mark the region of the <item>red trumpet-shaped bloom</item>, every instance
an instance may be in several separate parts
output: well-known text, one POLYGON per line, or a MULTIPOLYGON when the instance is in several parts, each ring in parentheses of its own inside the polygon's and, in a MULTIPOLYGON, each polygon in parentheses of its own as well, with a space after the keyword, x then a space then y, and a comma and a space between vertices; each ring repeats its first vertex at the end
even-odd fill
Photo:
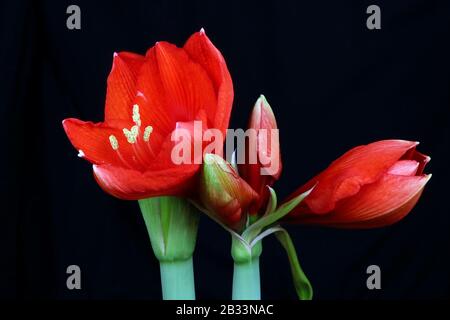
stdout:
POLYGON ((93 163, 94 175, 99 184, 106 192, 123 199, 141 199, 153 196, 166 195, 183 195, 187 193, 192 184, 193 178, 199 169, 199 164, 175 164, 170 157, 175 142, 171 141, 172 133, 179 128, 191 128, 194 121, 202 121, 203 127, 219 129, 225 137, 233 100, 233 90, 232 81, 224 59, 202 30, 190 37, 182 49, 166 42, 159 42, 147 51, 145 56, 124 52, 115 55, 111 72, 108 78, 104 122, 100 123, 85 122, 77 119, 67 119, 63 121, 64 129, 74 147, 79 150, 79 155, 93 163))
POLYGON ((389 225, 398 221, 407 215, 415 205, 431 175, 423 174, 424 167, 431 158, 416 151, 417 142, 398 140, 384 140, 357 147, 349 151, 333 162, 330 166, 292 194, 289 199, 315 186, 311 194, 288 215, 287 220, 291 222, 347 228, 371 228, 389 225))

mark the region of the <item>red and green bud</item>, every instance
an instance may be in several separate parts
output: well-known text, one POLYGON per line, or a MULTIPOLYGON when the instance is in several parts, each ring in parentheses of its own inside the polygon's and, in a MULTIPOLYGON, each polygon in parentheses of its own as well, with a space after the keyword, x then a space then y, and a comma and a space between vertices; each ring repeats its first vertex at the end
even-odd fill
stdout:
POLYGON ((202 204, 214 218, 229 227, 235 230, 239 230, 244 226, 248 209, 258 198, 258 194, 239 176, 233 167, 220 156, 213 154, 205 154, 201 176, 200 189, 200 197, 202 204))

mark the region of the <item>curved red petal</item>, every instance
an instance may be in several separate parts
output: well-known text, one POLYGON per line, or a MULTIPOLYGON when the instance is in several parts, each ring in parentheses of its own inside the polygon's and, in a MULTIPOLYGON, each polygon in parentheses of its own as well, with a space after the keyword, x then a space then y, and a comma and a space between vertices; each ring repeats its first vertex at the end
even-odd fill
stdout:
POLYGON ((123 52, 114 54, 113 65, 107 81, 107 90, 105 108, 105 122, 116 119, 131 121, 132 112, 132 108, 136 95, 136 87, 139 71, 145 61, 145 57, 133 53, 123 52))
POLYGON ((176 121, 176 114, 175 112, 168 103, 165 90, 160 78, 160 73, 154 49, 150 49, 146 55, 146 61, 140 70, 137 81, 137 93, 135 103, 139 105, 140 109, 140 114, 142 119, 143 125, 151 125, 162 135, 167 135, 174 129, 176 121))
POLYGON ((117 128, 108 126, 104 123, 98 123, 86 122, 72 118, 63 120, 63 126, 66 133, 73 146, 79 151, 82 157, 95 164, 101 164, 124 165, 118 154, 112 147, 109 138, 113 134, 118 141, 120 151, 123 157, 129 158, 132 152, 131 146, 125 139, 121 130, 117 128))
POLYGON ((336 205, 335 209, 331 213, 324 215, 319 215, 312 213, 300 215, 296 218, 296 222, 304 224, 310 224, 346 228, 371 228, 380 227, 392 224, 398 221, 408 214, 417 202, 421 195, 424 187, 432 175, 416 176, 408 176, 385 174, 378 182, 363 186, 358 194, 340 201, 336 205))
POLYGON ((208 113, 208 117, 211 122, 210 127, 216 128, 222 131, 225 136, 229 121, 231 112, 234 94, 232 80, 225 61, 222 55, 205 34, 204 30, 203 30, 192 35, 185 44, 183 48, 188 54, 192 60, 202 66, 212 81, 215 91, 217 94, 217 105, 214 106, 214 113, 208 113))
MULTIPOLYGON (((207 128, 202 126, 202 130, 195 131, 199 128, 194 128, 194 121, 183 123, 178 123, 175 129, 162 140, 161 140, 158 148, 152 163, 148 168, 152 170, 161 170, 168 167, 175 166, 181 166, 185 164, 176 164, 173 158, 173 152, 175 152, 175 146, 180 143, 182 144, 184 150, 189 149, 190 153, 189 162, 201 164, 201 158, 203 155, 201 151, 203 133, 207 128), (176 131, 181 129, 188 131, 190 140, 189 141, 181 140, 179 141, 174 138, 176 131), (196 151, 196 146, 200 146, 199 155, 196 151)), ((201 110, 197 116, 199 120, 203 119, 201 110)))
POLYGON ((105 164, 106 165, 93 165, 94 175, 101 188, 108 193, 118 198, 128 200, 137 200, 145 198, 166 195, 174 195, 181 196, 189 193, 194 182, 193 178, 199 167, 199 164, 173 166, 162 170, 141 172, 136 170, 119 167, 105 164))
POLYGON ((176 121, 188 121, 193 120, 200 110, 204 109, 208 115, 214 114, 217 102, 216 93, 211 80, 203 68, 198 64, 192 60, 184 50, 166 42, 159 42, 150 51, 155 55, 159 70, 159 75, 166 98, 166 102, 170 111, 175 117, 176 121))

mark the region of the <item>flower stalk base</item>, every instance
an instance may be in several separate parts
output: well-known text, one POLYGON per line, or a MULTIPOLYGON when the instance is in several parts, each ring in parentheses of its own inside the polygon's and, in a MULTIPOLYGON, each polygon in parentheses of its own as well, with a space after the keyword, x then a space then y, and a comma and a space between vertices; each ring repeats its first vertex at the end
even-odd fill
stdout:
POLYGON ((258 257, 250 260, 250 261, 243 263, 234 263, 233 285, 232 300, 261 300, 260 285, 259 258, 258 257))
POLYGON ((179 261, 160 261, 160 268, 163 300, 195 300, 195 291, 193 267, 193 262, 191 257, 190 259, 179 261))
POLYGON ((261 300, 260 285, 260 281, 259 258, 262 252, 262 242, 258 241, 253 245, 251 245, 243 239, 239 239, 234 235, 232 235, 232 247, 231 252, 234 262, 233 284, 232 295, 233 300, 261 300))

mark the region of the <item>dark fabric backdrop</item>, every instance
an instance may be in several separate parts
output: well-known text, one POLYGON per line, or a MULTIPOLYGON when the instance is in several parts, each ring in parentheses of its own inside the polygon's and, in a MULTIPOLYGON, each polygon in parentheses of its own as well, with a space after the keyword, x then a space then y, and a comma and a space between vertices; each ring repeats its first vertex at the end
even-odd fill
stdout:
MULTIPOLYGON (((274 109, 280 129, 284 171, 276 187, 280 197, 285 196, 351 147, 380 139, 397 138, 422 141, 419 150, 432 156, 427 171, 434 174, 417 206, 407 218, 394 226, 375 230, 353 231, 296 226, 288 227, 295 241, 302 264, 314 287, 316 299, 449 298, 449 192, 448 183, 450 106, 449 31, 450 12, 448 1, 278 1, 266 2, 222 1, 42 1, 8 0, 1 3, 0 102, 1 203, 0 238, 0 296, 12 298, 62 298, 66 299, 131 298, 160 299, 159 269, 150 247, 145 227, 136 203, 117 200, 100 190, 93 178, 90 164, 77 157, 61 126, 62 118, 73 117, 95 121, 102 121, 106 83, 114 51, 144 52, 159 39, 182 45, 189 35, 203 27, 226 59, 235 85, 235 101, 230 128, 245 127, 249 113, 258 95, 264 93, 274 109), (371 4, 380 5, 382 12, 382 30, 371 31, 366 28, 366 7, 371 4), (66 267, 72 264, 80 265, 82 272, 82 290, 69 291, 66 287, 66 267), (382 290, 369 291, 366 287, 366 267, 371 264, 380 265, 382 273, 382 290), (71 31, 66 28, 66 7, 75 3, 81 7, 81 30, 71 31)), ((202 217, 195 256, 198 298, 229 298, 231 294, 232 264, 229 235, 206 217, 202 217)), ((264 241, 261 267, 263 298, 296 299, 286 257, 274 238, 264 241)))

